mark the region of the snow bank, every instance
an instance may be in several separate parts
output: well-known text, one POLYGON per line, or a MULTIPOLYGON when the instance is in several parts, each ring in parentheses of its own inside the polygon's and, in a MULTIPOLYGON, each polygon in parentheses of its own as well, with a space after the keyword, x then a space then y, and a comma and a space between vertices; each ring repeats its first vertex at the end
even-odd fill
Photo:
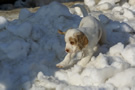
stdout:
MULTIPOLYGON (((56 70, 57 70, 55 66, 56 62, 58 62, 63 58, 65 54, 64 49, 64 43, 63 36, 59 35, 57 32, 58 28, 64 31, 71 27, 73 28, 78 26, 81 19, 79 16, 70 14, 70 13, 67 7, 59 3, 55 2, 54 2, 49 5, 44 6, 39 9, 36 13, 32 13, 26 9, 23 9, 20 11, 19 18, 13 21, 9 22, 3 17, 0 17, 1 20, 0 25, 0 31, 1 29, 0 36, 0 61, 2 64, 0 71, 1 71, 0 79, 0 83, 4 83, 5 87, 10 90, 18 90, 21 88, 25 89, 29 89, 32 83, 32 81, 35 77, 37 75, 38 71, 41 71, 46 72, 47 75, 49 75, 55 71, 56 70), (49 69, 50 66, 54 66, 53 67, 49 69), (14 80, 9 80, 12 78, 14 80), (52 62, 54 63, 49 63, 52 62), (6 78, 8 79, 3 79, 6 78), (17 83, 12 83, 15 82, 17 83)), ((5 88, 2 86, 1 84, 1 88, 5 88)))
MULTIPOLYGON (((134 70, 135 72, 135 40, 134 31, 135 27, 132 27, 135 25, 131 19, 127 18, 124 14, 125 7, 120 6, 114 4, 120 0, 110 0, 110 2, 106 2, 106 0, 101 1, 104 2, 102 7, 104 7, 104 4, 108 3, 112 5, 111 8, 99 10, 97 10, 97 6, 93 4, 95 10, 88 13, 96 17, 99 16, 98 20, 99 19, 103 26, 106 32, 107 38, 107 43, 100 46, 97 52, 91 59, 91 61, 87 64, 85 68, 82 67, 75 64, 75 65, 65 69, 59 69, 55 67, 56 63, 60 62, 64 57, 65 53, 64 50, 65 44, 64 40, 64 36, 59 35, 57 32, 58 29, 65 31, 70 28, 77 28, 81 20, 80 16, 74 15, 70 13, 68 8, 60 3, 54 2, 48 5, 39 8, 37 12, 32 13, 26 9, 22 9, 20 12, 19 18, 13 21, 8 21, 3 17, 1 17, 0 30, 0 73, 1 71, 0 78, 0 89, 5 90, 5 89, 10 90, 18 90, 22 89, 27 90, 103 90, 117 90, 130 89, 134 90, 135 86, 135 81, 134 79, 135 75, 134 70), (122 16, 114 15, 114 14, 117 12, 122 16), (103 11, 101 15, 101 11, 103 11)), ((128 8, 130 14, 134 14, 132 10, 128 8)))
MULTIPOLYGON (((117 16, 120 20, 125 21, 127 18, 127 21, 134 17, 133 10, 129 9, 127 9, 124 5, 123 7, 114 5, 117 2, 119 2, 119 0, 113 1, 115 0, 109 0, 111 1, 104 0, 100 1, 98 5, 94 4, 98 1, 90 0, 86 0, 84 1, 87 6, 88 4, 90 9, 92 5, 93 6, 97 9, 92 10, 103 11, 111 13, 109 14, 101 15, 100 14, 99 19, 103 25, 107 35, 107 44, 105 44, 99 48, 99 53, 91 58, 91 60, 87 65, 85 68, 83 68, 77 65, 75 65, 67 69, 61 69, 55 72, 53 76, 47 76, 44 74, 40 72, 37 75, 37 77, 34 82, 31 89, 32 90, 41 88, 42 89, 46 89, 67 90, 76 90, 74 89, 81 90, 98 90, 102 89, 107 90, 112 90, 116 89, 120 90, 125 89, 133 89, 135 88, 134 81, 134 68, 131 66, 135 66, 134 63, 134 36, 131 34, 135 32, 134 31, 133 27, 124 22, 119 21, 115 21, 117 16), (114 14, 118 11, 119 15, 119 16, 114 14), (113 10, 113 14, 108 11, 113 10), (114 17, 109 18, 111 17, 109 16, 114 15, 114 17), (100 8, 98 10, 97 6, 98 7, 100 8), (127 75, 130 74, 129 76, 127 75), (126 77, 128 78, 123 78, 126 77)), ((96 11, 89 13, 93 16, 97 14, 96 11)))

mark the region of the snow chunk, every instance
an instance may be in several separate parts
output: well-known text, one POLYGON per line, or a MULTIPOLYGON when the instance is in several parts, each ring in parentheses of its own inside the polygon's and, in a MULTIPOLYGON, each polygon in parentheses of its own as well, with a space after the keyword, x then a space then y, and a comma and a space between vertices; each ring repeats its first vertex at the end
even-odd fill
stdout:
POLYGON ((126 23, 122 22, 120 25, 120 29, 122 32, 126 32, 130 33, 134 32, 134 29, 126 23))
POLYGON ((128 19, 133 19, 134 18, 134 14, 131 10, 124 8, 124 12, 123 16, 124 16, 128 19))
POLYGON ((26 22, 23 23, 18 25, 12 25, 12 24, 7 26, 7 30, 15 35, 16 35, 23 38, 28 38, 30 36, 32 28, 32 25, 30 23, 26 22))
POLYGON ((109 10, 113 8, 112 4, 105 2, 107 3, 100 4, 95 7, 98 9, 98 10, 103 11, 109 10))
POLYGON ((129 4, 131 5, 135 5, 135 0, 129 0, 129 4))
POLYGON ((82 18, 84 16, 82 10, 81 12, 81 8, 77 7, 74 8, 74 9, 77 15, 81 16, 82 18))
POLYGON ((59 71, 55 73, 55 78, 56 76, 59 80, 68 81, 68 78, 67 73, 61 70, 62 71, 59 71))
POLYGON ((105 83, 106 80, 111 77, 116 73, 118 72, 118 70, 112 67, 106 67, 102 69, 88 68, 84 69, 84 70, 81 75, 82 76, 84 81, 83 80, 84 84, 85 85, 99 85, 105 83))
POLYGON ((8 43, 4 44, 6 43, 1 43, 0 45, 0 49, 4 52, 6 52, 4 53, 8 55, 6 56, 10 59, 15 59, 19 57, 19 58, 22 57, 26 57, 29 49, 29 44, 22 40, 23 41, 19 40, 15 40, 15 41, 8 43))
MULTIPOLYGON (((53 77, 49 77, 42 74, 44 73, 40 72, 39 72, 37 76, 37 79, 35 81, 36 85, 40 86, 41 87, 52 89, 56 88, 57 86, 58 88, 59 83, 60 82, 53 77)), ((35 90, 32 86, 32 89, 30 90, 35 90)))
POLYGON ((120 43, 116 44, 116 45, 111 47, 109 51, 110 55, 115 56, 120 56, 122 51, 123 51, 124 47, 125 46, 121 43, 120 43))
POLYGON ((37 41, 43 37, 44 33, 40 28, 39 25, 33 24, 32 30, 31 33, 31 38, 35 41, 37 41))
POLYGON ((88 6, 89 8, 95 5, 97 3, 95 1, 97 0, 84 0, 84 4, 88 6))
POLYGON ((130 87, 135 86, 135 68, 131 68, 129 69, 128 69, 124 71, 117 74, 108 80, 107 83, 110 83, 117 87, 127 87, 125 86, 130 87))
POLYGON ((117 2, 121 1, 119 0, 99 0, 101 1, 97 4, 109 3, 113 5, 117 2))
POLYGON ((108 59, 108 57, 107 56, 102 54, 101 52, 96 58, 93 57, 89 63, 88 62, 87 67, 92 67, 99 68, 103 68, 108 67, 111 63, 109 62, 113 62, 112 59, 108 59))
POLYGON ((119 11, 117 12, 122 12, 123 10, 124 9, 120 6, 117 6, 113 8, 112 11, 114 12, 119 11))
POLYGON ((123 49, 122 55, 128 63, 129 63, 133 66, 135 66, 135 44, 129 44, 131 45, 127 45, 124 50, 123 49))
POLYGON ((68 82, 73 85, 78 85, 79 87, 80 83, 82 86, 82 78, 80 74, 78 73, 73 73, 69 75, 68 82))
POLYGON ((126 62, 125 62, 123 58, 119 56, 110 57, 114 60, 113 61, 112 64, 110 65, 116 68, 120 71, 124 70, 130 67, 130 64, 126 62))
POLYGON ((0 17, 0 29, 1 29, 5 28, 8 23, 7 19, 1 16, 0 17))
POLYGON ((100 21, 104 24, 106 24, 110 21, 108 17, 102 14, 100 15, 99 16, 100 21))
POLYGON ((6 90, 6 86, 0 83, 0 90, 6 90))
POLYGON ((124 8, 130 8, 130 5, 127 3, 125 3, 121 6, 124 8))
POLYGON ((30 16, 31 14, 31 12, 29 10, 25 8, 26 9, 21 9, 20 13, 19 14, 19 19, 23 21, 24 20, 30 16))
MULTIPOLYGON (((49 17, 53 17, 55 15, 55 16, 60 16, 60 15, 63 15, 64 16, 65 15, 65 16, 70 16, 71 15, 67 7, 57 2, 52 2, 52 3, 50 3, 49 5, 44 6, 42 8, 39 8, 39 10, 37 11, 37 13, 35 14, 35 17, 38 17, 38 18, 45 18, 45 16, 47 16, 49 12, 49 17), (50 10, 54 10, 53 12, 50 12, 50 10)), ((46 18, 47 18, 47 17, 46 18)))
POLYGON ((134 44, 135 42, 135 35, 134 35, 130 37, 129 40, 130 44, 134 44))

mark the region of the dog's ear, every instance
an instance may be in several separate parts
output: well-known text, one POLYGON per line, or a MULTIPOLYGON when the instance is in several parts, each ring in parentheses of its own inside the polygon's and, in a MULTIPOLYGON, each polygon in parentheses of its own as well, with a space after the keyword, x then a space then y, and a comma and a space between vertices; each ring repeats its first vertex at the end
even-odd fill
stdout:
POLYGON ((66 32, 62 32, 61 30, 58 30, 58 33, 62 35, 65 35, 66 32))
POLYGON ((78 32, 74 34, 76 39, 77 39, 77 45, 80 50, 82 50, 88 43, 88 39, 83 32, 78 32))

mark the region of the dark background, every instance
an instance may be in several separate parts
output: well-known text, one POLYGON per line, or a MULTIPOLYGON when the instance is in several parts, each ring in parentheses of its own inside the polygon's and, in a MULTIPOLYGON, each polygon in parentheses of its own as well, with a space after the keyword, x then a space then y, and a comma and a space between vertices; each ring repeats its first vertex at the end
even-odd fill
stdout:
MULTIPOLYGON (((0 0, 0 5, 5 4, 13 4, 16 3, 14 2, 18 0, 0 0)), ((70 1, 74 1, 72 2, 77 1, 84 1, 82 0, 68 0, 70 1)), ((27 0, 22 0, 24 2, 27 0)), ((50 0, 50 1, 51 1, 52 0, 50 0)), ((55 1, 56 0, 54 0, 54 1, 55 1)), ((61 0, 61 1, 62 1, 63 0, 61 0)))

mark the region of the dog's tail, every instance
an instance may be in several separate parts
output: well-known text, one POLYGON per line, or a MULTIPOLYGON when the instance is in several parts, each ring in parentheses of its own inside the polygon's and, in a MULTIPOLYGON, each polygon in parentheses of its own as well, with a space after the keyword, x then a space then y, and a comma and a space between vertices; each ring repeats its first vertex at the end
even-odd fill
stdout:
POLYGON ((101 35, 99 42, 100 45, 108 43, 107 42, 106 33, 104 29, 102 28, 100 31, 102 32, 101 35))
POLYGON ((109 18, 102 14, 98 16, 100 17, 99 18, 102 31, 102 34, 100 39, 99 42, 102 46, 102 44, 107 44, 107 40, 106 31, 104 27, 110 20, 109 18))
POLYGON ((90 11, 88 7, 89 6, 87 6, 83 4, 76 4, 71 7, 72 8, 79 7, 81 10, 84 18, 85 17, 89 15, 87 14, 91 12, 90 11))

